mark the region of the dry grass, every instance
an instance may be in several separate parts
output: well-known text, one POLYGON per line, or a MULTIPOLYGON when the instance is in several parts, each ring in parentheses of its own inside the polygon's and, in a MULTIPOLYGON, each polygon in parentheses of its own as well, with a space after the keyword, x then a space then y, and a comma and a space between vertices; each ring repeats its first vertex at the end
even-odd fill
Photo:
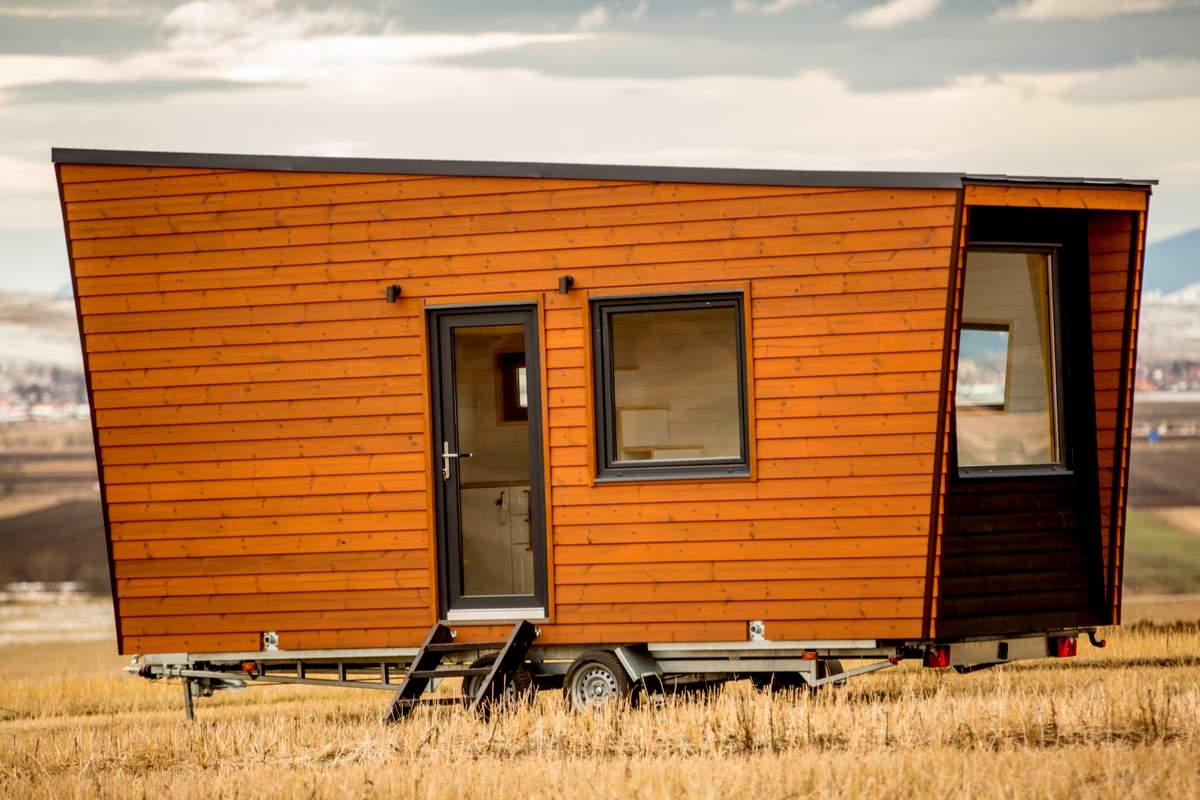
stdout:
POLYGON ((926 795, 955 797, 1200 796, 1200 622, 1166 625, 1144 622, 1109 633, 1110 647, 1099 652, 1081 643, 1081 656, 1075 660, 1034 662, 963 676, 906 666, 857 680, 845 689, 770 697, 737 683, 710 697, 579 715, 565 711, 556 694, 542 696, 534 709, 512 709, 484 722, 458 709, 423 711, 396 727, 377 721, 387 699, 380 693, 277 687, 225 692, 198 703, 198 724, 181 723, 179 686, 116 676, 107 671, 17 677, 7 669, 0 685, 0 797, 164 796, 190 798, 282 796, 519 797, 741 797, 926 795))

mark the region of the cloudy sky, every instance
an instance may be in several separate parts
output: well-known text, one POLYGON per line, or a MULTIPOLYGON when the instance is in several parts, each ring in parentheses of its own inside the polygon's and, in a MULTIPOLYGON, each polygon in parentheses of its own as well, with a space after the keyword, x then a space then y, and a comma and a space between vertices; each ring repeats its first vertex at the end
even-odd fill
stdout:
POLYGON ((0 289, 54 291, 68 280, 49 150, 50 146, 224 152, 834 169, 931 170, 1160 178, 1150 214, 1152 242, 1200 225, 1200 0, 584 0, 346 0, 330 3, 283 0, 16 0, 0 0, 0 289))

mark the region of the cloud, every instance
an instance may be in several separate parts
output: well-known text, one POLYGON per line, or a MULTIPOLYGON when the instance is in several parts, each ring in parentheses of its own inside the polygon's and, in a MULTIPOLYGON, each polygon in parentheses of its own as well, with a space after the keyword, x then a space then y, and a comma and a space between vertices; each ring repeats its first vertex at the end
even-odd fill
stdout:
POLYGON ((170 33, 169 46, 181 50, 197 51, 216 47, 225 50, 254 45, 264 41, 354 34, 366 32, 374 25, 382 24, 380 20, 353 8, 337 7, 316 11, 303 8, 280 9, 275 0, 193 0, 175 8, 162 19, 162 27, 170 33))
POLYGON ((609 18, 609 13, 607 8, 601 4, 593 7, 585 11, 579 16, 577 24, 578 28, 582 30, 588 31, 600 29, 607 25, 609 18))
POLYGON ((68 19, 105 19, 147 16, 146 10, 124 6, 107 6, 98 4, 90 7, 23 6, 0 7, 0 17, 53 20, 68 19))
POLYGON ((1010 20, 1098 19, 1120 15, 1159 12, 1182 7, 1196 6, 1195 0, 1017 0, 1016 4, 998 9, 993 16, 997 19, 1010 20))
POLYGON ((1134 63, 1103 70, 1084 71, 1048 76, 1024 76, 1020 78, 1001 76, 1001 81, 1022 82, 1027 86, 1036 81, 1041 89, 1053 91, 1068 100, 1085 104, 1145 103, 1164 100, 1182 100, 1200 97, 1200 59, 1144 59, 1134 63))
POLYGON ((851 26, 864 28, 891 28, 930 16, 940 6, 941 0, 888 0, 888 2, 862 10, 851 15, 847 20, 851 26))
POLYGON ((731 7, 736 14, 745 15, 757 14, 762 15, 775 15, 806 4, 811 0, 772 0, 760 3, 753 0, 732 0, 731 7))
POLYGON ((173 80, 147 79, 142 80, 87 81, 69 80, 25 84, 8 91, 7 99, 14 104, 21 103, 115 102, 160 99, 187 93, 238 90, 243 90, 265 85, 246 81, 235 81, 219 79, 185 79, 173 80))
MULTIPOLYGON (((612 21, 612 15, 608 7, 603 4, 598 4, 581 13, 575 26, 581 31, 594 31, 605 27, 612 21)), ((636 22, 644 18, 649 10, 649 0, 637 0, 634 4, 627 8, 618 12, 621 17, 636 22)))
POLYGON ((365 81, 384 80, 414 65, 530 45, 578 41, 588 34, 503 32, 467 33, 411 33, 395 29, 382 19, 354 9, 335 7, 314 11, 281 7, 275 0, 195 0, 174 9, 162 19, 163 44, 119 59, 78 56, 0 54, 0 102, 20 100, 69 99, 79 102, 104 102, 116 93, 125 97, 173 94, 179 91, 207 91, 271 83, 284 86, 333 82, 352 92, 365 81))

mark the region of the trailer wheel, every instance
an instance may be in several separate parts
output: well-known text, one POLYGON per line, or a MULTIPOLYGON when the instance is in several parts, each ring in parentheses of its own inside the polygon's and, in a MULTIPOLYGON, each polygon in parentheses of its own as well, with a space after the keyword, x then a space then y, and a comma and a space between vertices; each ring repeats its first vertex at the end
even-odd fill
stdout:
POLYGON ((798 689, 807 685, 798 673, 784 672, 776 673, 750 673, 751 684, 759 691, 774 692, 798 689))
MULTIPOLYGON (((780 673, 751 673, 750 679, 755 688, 765 691, 781 691, 805 688, 814 689, 798 673, 782 672, 780 673)), ((822 659, 817 662, 816 675, 817 680, 842 674, 845 670, 839 659, 822 659)), ((838 687, 846 685, 846 680, 835 680, 816 688, 838 687)))
POLYGON ((574 661, 567 673, 563 685, 564 697, 574 710, 583 711, 608 703, 636 702, 635 685, 615 654, 610 651, 592 651, 582 655, 574 661))
MULTIPOLYGON (((503 697, 507 701, 514 701, 521 698, 532 704, 534 702, 537 688, 531 670, 523 663, 514 674, 513 681, 506 685, 503 697)), ((480 676, 468 676, 463 679, 461 690, 464 696, 472 698, 477 694, 480 684, 484 678, 480 676)), ((497 654, 488 654, 478 658, 470 664, 470 668, 490 667, 495 661, 497 654)))
MULTIPOLYGON (((822 659, 818 665, 818 678, 822 678, 831 677, 844 674, 845 670, 840 659, 822 659)), ((840 680, 835 680, 825 686, 838 687, 842 687, 846 685, 848 681, 844 678, 840 680)))

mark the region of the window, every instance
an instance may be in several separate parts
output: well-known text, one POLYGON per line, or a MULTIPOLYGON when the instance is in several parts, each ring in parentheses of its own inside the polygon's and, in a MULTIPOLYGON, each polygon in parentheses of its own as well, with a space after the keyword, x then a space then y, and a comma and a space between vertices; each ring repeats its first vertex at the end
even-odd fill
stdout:
POLYGON ((955 398, 957 457, 961 473, 1063 468, 1061 435, 1061 393, 1058 369, 1057 301, 1053 251, 1009 249, 971 249, 967 257, 955 398))
POLYGON ((597 460, 600 479, 672 478, 749 475, 742 294, 713 294, 597 301, 592 305, 597 405, 597 460))
POLYGON ((498 354, 496 360, 497 380, 499 388, 498 395, 501 401, 497 404, 498 422, 526 422, 528 418, 528 395, 525 353, 521 352, 506 352, 498 354))
POLYGON ((981 408, 1004 412, 1007 402, 1007 389, 1010 364, 1010 329, 1008 324, 969 323, 964 321, 960 336, 960 363, 957 386, 958 403, 960 407, 981 408))

